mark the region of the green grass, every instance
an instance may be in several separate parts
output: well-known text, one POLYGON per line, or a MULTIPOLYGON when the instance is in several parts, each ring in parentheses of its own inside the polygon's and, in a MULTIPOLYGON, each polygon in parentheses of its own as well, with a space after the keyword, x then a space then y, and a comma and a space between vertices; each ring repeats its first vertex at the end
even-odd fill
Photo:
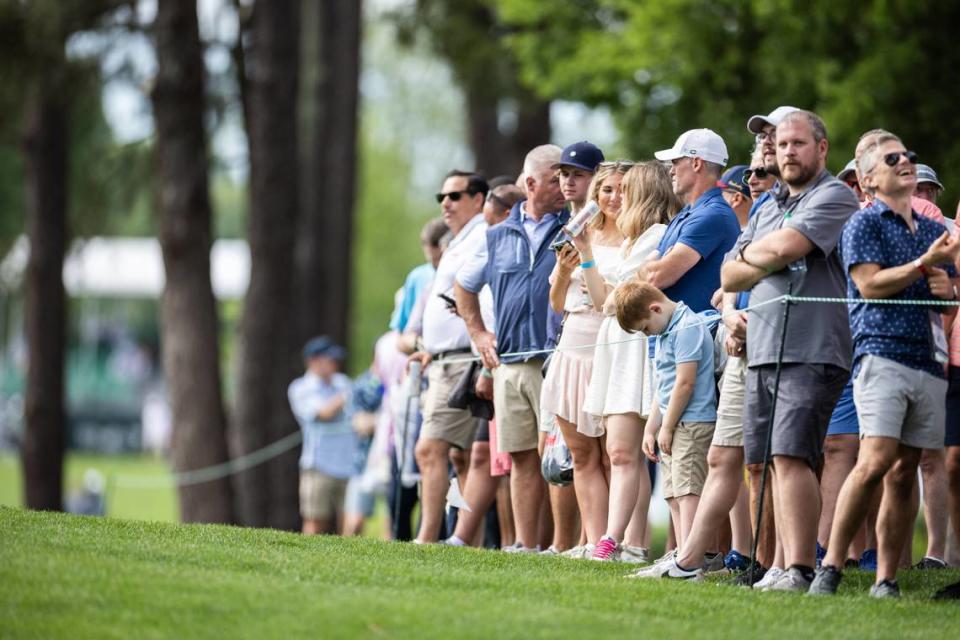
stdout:
POLYGON ((306 637, 435 637, 446 638, 536 637, 553 638, 635 637, 730 638, 761 637, 960 638, 960 606, 955 603, 936 603, 926 600, 937 587, 960 578, 960 571, 905 572, 901 579, 904 597, 900 602, 874 602, 865 595, 871 576, 851 571, 834 599, 816 599, 788 594, 763 594, 712 583, 639 582, 623 580, 624 566, 590 562, 358 539, 307 537, 275 531, 201 525, 181 525, 80 517, 0 507, 0 637, 84 638, 177 637, 217 638, 306 637))
MULTIPOLYGON (((123 478, 168 480, 172 477, 168 463, 164 460, 145 455, 101 455, 71 452, 65 458, 65 495, 80 489, 84 472, 90 468, 99 470, 107 479, 107 515, 114 517, 154 521, 173 522, 178 521, 178 503, 175 489, 172 484, 165 483, 155 487, 139 487, 125 486, 119 482, 123 478)), ((22 473, 19 456, 4 452, 0 457, 0 505, 15 507, 23 505, 22 473)))

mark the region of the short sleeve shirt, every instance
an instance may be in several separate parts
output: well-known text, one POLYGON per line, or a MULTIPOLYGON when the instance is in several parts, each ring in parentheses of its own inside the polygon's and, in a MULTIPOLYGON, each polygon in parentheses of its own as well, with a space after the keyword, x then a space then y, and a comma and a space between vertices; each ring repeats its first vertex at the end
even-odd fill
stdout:
POLYGON ((301 469, 317 470, 336 478, 348 478, 354 473, 357 442, 347 411, 342 411, 330 421, 319 421, 316 416, 319 410, 339 396, 344 396, 347 401, 346 406, 350 405, 351 381, 345 374, 337 373, 327 382, 309 372, 293 381, 287 390, 291 408, 303 432, 303 444, 299 464, 301 469))
POLYGON ((693 204, 683 208, 669 224, 658 247, 659 256, 665 256, 677 243, 681 243, 697 252, 701 259, 675 283, 663 291, 671 300, 683 302, 695 311, 703 311, 711 308, 710 301, 713 294, 720 286, 720 269, 725 255, 737 239, 740 229, 736 215, 723 198, 721 190, 715 187, 702 194, 693 204))
MULTIPOLYGON (((851 190, 843 183, 824 170, 803 193, 791 197, 786 187, 759 207, 736 242, 736 250, 782 228, 794 229, 806 237, 815 247, 812 251, 792 264, 761 279, 752 289, 749 303, 753 307, 788 293, 791 283, 793 296, 843 298, 846 293, 846 276, 837 249, 843 226, 850 217, 859 210, 859 202, 851 190)), ((829 364, 850 370, 852 357, 852 346, 847 310, 844 305, 832 303, 799 303, 790 309, 782 362, 829 364)), ((747 334, 748 363, 752 367, 776 363, 779 348, 783 310, 780 304, 768 304, 748 311, 747 334)))
POLYGON ((716 385, 714 377, 714 364, 713 341, 708 327, 700 316, 681 302, 677 306, 663 334, 657 337, 655 363, 658 376, 658 401, 662 412, 665 413, 675 384, 677 365, 688 362, 698 362, 694 389, 680 420, 687 422, 716 422, 716 385))
MULTIPOLYGON (((942 366, 933 357, 931 322, 940 322, 938 313, 930 314, 931 309, 940 312, 943 308, 910 305, 869 304, 861 303, 850 304, 850 324, 853 336, 855 368, 864 354, 877 355, 942 378, 944 374, 942 366)), ((881 200, 875 199, 873 204, 852 217, 843 230, 841 251, 847 274, 848 298, 863 299, 849 272, 853 266, 869 263, 877 264, 883 269, 909 264, 921 256, 946 229, 942 224, 920 215, 913 215, 915 230, 911 231, 905 219, 893 211, 881 200)), ((936 300, 925 278, 920 278, 889 298, 905 300, 936 300)), ((953 264, 938 265, 952 278, 958 275, 953 264)))

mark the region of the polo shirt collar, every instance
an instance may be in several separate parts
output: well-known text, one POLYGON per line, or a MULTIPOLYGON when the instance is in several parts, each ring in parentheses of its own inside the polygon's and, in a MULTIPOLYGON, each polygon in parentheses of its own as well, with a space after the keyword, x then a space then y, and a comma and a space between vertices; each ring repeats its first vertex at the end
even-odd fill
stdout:
POLYGON ((479 212, 474 215, 453 239, 449 243, 448 248, 455 246, 461 242, 466 238, 474 227, 483 222, 483 217, 482 212, 479 212))
POLYGON ((550 212, 546 213, 538 220, 531 217, 527 212, 525 207, 526 199, 519 205, 520 220, 521 224, 530 221, 539 224, 547 220, 549 216, 556 216, 558 212, 550 212))
POLYGON ((680 320, 682 313, 687 307, 682 301, 676 303, 675 309, 672 315, 664 332, 665 333, 672 331, 680 320))
POLYGON ((825 168, 821 172, 804 191, 792 197, 790 191, 786 184, 780 181, 780 189, 773 195, 781 206, 791 203, 803 197, 826 180, 833 176, 825 168))

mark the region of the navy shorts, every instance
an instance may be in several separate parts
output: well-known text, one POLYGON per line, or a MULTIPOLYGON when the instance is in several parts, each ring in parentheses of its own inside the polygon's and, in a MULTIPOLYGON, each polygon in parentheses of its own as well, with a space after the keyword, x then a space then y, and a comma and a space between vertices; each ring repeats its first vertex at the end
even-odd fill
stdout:
POLYGON ((944 446, 960 446, 960 367, 950 365, 948 375, 948 388, 946 398, 946 417, 945 440, 944 446))
POLYGON ((852 378, 846 384, 834 409, 827 431, 827 436, 852 434, 853 435, 859 435, 859 421, 853 397, 853 384, 852 378))

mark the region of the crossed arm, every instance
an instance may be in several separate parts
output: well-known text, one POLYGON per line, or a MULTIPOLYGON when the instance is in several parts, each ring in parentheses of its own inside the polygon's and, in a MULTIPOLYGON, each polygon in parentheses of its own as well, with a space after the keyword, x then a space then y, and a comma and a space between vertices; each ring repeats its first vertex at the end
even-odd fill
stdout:
POLYGON ((721 272, 721 283, 725 292, 746 291, 752 289, 755 284, 768 275, 781 270, 789 264, 810 253, 816 246, 799 231, 791 228, 783 228, 766 235, 760 239, 745 246, 736 260, 730 260, 723 265, 721 272))

